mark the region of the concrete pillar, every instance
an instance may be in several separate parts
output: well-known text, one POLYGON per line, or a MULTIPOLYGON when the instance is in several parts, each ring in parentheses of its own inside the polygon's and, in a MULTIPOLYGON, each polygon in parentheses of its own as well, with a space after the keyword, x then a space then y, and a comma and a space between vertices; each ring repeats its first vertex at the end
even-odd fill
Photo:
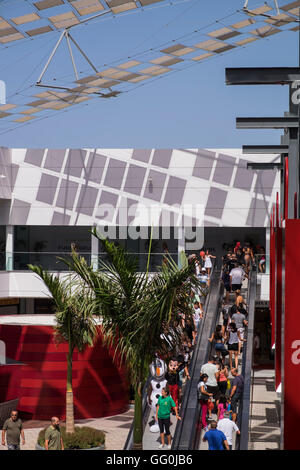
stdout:
POLYGON ((0 341, 0 364, 4 365, 5 363, 6 365, 6 347, 5 343, 1 340, 0 341))
POLYGON ((265 243, 266 261, 266 274, 270 274, 270 228, 268 227, 266 227, 266 239, 265 243))
POLYGON ((178 236, 178 265, 180 269, 182 266, 180 255, 181 251, 185 252, 185 232, 183 227, 178 227, 173 231, 177 230, 178 236))
POLYGON ((97 270, 98 268, 99 247, 99 241, 95 236, 91 234, 91 265, 93 266, 93 270, 97 270))
POLYGON ((14 226, 12 225, 7 225, 6 228, 6 270, 9 271, 13 270, 13 256, 14 236, 14 226))

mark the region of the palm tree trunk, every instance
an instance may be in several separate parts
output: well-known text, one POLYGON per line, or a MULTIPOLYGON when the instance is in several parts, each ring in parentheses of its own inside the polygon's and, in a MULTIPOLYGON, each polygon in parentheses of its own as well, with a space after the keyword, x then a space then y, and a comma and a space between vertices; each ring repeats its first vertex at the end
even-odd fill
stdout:
POLYGON ((138 386, 135 390, 135 398, 134 419, 133 442, 133 450, 142 450, 143 448, 143 425, 142 402, 142 385, 140 382, 138 386))
POLYGON ((67 356, 67 379, 66 402, 66 432, 69 433, 73 433, 74 431, 74 404, 73 399, 72 376, 72 363, 73 349, 70 343, 69 344, 69 352, 67 356))

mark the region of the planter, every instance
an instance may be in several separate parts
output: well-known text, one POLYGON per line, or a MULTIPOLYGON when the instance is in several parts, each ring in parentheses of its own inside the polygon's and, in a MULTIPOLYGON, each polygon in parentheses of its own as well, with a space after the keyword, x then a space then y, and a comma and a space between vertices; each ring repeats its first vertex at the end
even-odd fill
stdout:
MULTIPOLYGON (((65 450, 101 450, 105 449, 105 435, 103 431, 91 427, 85 426, 75 426, 74 433, 66 433, 66 429, 65 425, 60 427, 62 440, 64 444, 65 450), (87 446, 86 448, 78 449, 75 448, 80 445, 81 446, 87 446), (94 447, 88 447, 90 446, 96 446, 94 447)), ((35 450, 45 450, 44 446, 45 444, 45 436, 48 426, 40 431, 36 443, 35 450)))
MULTIPOLYGON (((100 445, 102 446, 96 447, 85 449, 66 449, 69 450, 81 450, 85 451, 100 450, 105 450, 105 445, 100 445)), ((35 449, 35 450, 44 451, 46 451, 44 450, 46 449, 38 444, 36 444, 35 449)))

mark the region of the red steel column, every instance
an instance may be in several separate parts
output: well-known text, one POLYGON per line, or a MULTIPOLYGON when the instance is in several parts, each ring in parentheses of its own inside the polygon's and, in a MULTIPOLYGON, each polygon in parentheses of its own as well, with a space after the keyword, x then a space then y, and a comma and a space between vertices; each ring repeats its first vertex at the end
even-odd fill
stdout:
POLYGON ((282 316, 282 247, 282 228, 276 228, 276 251, 275 272, 276 270, 275 279, 276 288, 275 291, 275 355, 275 381, 276 389, 280 385, 281 381, 281 350, 282 316))
POLYGON ((285 238, 285 305, 284 322, 283 326, 284 330, 284 362, 282 382, 283 386, 283 398, 284 414, 283 418, 284 450, 300 449, 299 427, 300 419, 300 401, 298 395, 300 388, 300 332, 299 309, 299 300, 298 291, 300 283, 300 244, 296 241, 300 239, 300 220, 290 219, 286 221, 285 238))
POLYGON ((270 308, 271 330, 271 348, 275 343, 275 260, 276 246, 275 242, 276 238, 276 232, 274 226, 275 218, 273 214, 273 228, 271 228, 270 241, 270 308))
POLYGON ((288 158, 286 155, 284 161, 285 159, 284 173, 285 177, 284 186, 284 218, 285 220, 288 219, 288 198, 289 180, 289 163, 288 158))

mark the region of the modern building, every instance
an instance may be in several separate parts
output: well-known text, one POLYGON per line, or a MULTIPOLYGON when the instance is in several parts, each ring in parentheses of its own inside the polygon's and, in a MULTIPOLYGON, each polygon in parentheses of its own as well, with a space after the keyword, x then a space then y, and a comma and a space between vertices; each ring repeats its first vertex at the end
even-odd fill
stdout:
MULTIPOLYGON (((233 241, 250 242, 267 253, 266 274, 258 276, 260 285, 259 301, 264 301, 261 316, 262 337, 266 339, 266 356, 270 348, 267 335, 269 289, 268 262, 270 213, 280 187, 280 177, 276 169, 262 172, 247 169, 247 162, 259 162, 260 155, 244 155, 240 149, 14 149, 0 148, 0 339, 6 343, 6 356, 13 364, 14 370, 21 370, 11 383, 10 374, 2 368, 2 399, 7 399, 18 391, 21 396, 19 409, 36 417, 43 417, 41 397, 49 398, 49 393, 40 391, 46 375, 50 381, 51 395, 56 407, 64 399, 62 391, 64 382, 62 368, 58 380, 54 347, 52 343, 50 317, 52 302, 44 285, 27 267, 28 263, 40 265, 54 272, 64 273, 66 266, 56 258, 69 256, 72 246, 96 267, 101 251, 98 240, 90 234, 93 227, 109 232, 110 236, 139 257, 141 271, 145 269, 151 233, 153 238, 152 244, 151 271, 161 264, 163 254, 166 248, 177 261, 182 250, 189 252, 199 251, 203 246, 220 260, 223 253, 233 241), (191 240, 181 226, 189 225, 202 235, 201 244, 191 246, 191 240), (50 360, 53 366, 51 374, 42 375, 50 360), (37 354, 43 354, 44 358, 35 365, 37 354), (197 205, 199 211, 190 210, 197 205)), ((105 410, 93 402, 96 415, 123 411, 126 401, 124 371, 118 370, 121 386, 117 393, 115 383, 108 380, 100 389, 103 396, 116 393, 114 403, 105 410)), ((103 361, 93 362, 89 352, 86 357, 75 359, 79 361, 90 361, 92 387, 99 383, 101 372, 99 368, 103 361)), ((85 412, 77 402, 77 416, 87 417, 92 415, 92 410, 85 412)), ((115 374, 115 367, 107 357, 107 364, 108 376, 115 374)), ((279 155, 263 155, 264 161, 277 162, 279 155)), ((78 374, 78 391, 86 380, 78 374)), ((99 344, 99 357, 105 355, 99 344)))

